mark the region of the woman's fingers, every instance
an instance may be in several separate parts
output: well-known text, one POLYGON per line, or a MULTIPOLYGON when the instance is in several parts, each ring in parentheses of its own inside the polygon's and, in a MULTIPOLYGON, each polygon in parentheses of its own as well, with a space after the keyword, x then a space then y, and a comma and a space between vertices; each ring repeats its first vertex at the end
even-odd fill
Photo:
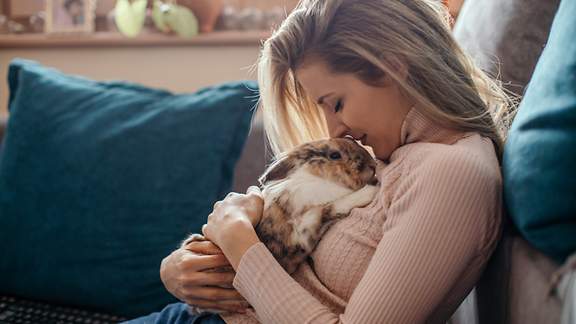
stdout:
POLYGON ((160 276, 164 285, 169 292, 182 301, 189 299, 200 299, 213 302, 228 300, 228 301, 245 302, 244 298, 233 288, 232 284, 235 274, 228 261, 223 254, 206 255, 193 252, 183 249, 178 249, 162 260, 160 272, 160 276))
POLYGON ((251 186, 247 189, 246 193, 247 195, 254 194, 261 197, 262 196, 261 189, 259 187, 255 186, 251 186))
POLYGON ((223 252, 215 244, 208 240, 204 240, 206 241, 195 241, 188 243, 185 247, 185 249, 194 252, 202 254, 223 254, 223 252))
POLYGON ((190 253, 182 256, 181 261, 181 270, 187 272, 200 271, 230 266, 229 262, 224 255, 220 254, 212 255, 199 255, 190 253))
POLYGON ((201 286, 218 286, 228 288, 233 288, 232 282, 233 282, 235 274, 234 272, 194 272, 187 276, 183 281, 183 286, 187 288, 201 286))

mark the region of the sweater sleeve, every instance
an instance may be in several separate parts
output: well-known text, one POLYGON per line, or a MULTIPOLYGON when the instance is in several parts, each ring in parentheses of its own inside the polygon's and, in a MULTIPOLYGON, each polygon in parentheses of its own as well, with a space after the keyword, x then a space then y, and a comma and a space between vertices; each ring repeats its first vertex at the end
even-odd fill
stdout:
POLYGON ((254 308, 262 323, 419 323, 425 320, 454 285, 486 242, 488 231, 499 223, 499 217, 501 184, 499 173, 482 164, 465 152, 449 150, 448 154, 435 154, 405 175, 387 212, 383 236, 364 275, 355 289, 343 314, 336 314, 323 305, 286 273, 262 242, 251 247, 242 258, 233 285, 254 308))

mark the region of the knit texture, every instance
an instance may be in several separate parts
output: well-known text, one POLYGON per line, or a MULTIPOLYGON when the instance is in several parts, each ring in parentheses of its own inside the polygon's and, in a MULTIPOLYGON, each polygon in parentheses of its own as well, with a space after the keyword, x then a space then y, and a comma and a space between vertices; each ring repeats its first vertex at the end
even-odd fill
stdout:
POLYGON ((415 109, 406 116, 401 133, 401 146, 394 151, 388 163, 381 163, 376 173, 381 183, 380 191, 372 203, 365 207, 354 209, 349 216, 332 226, 325 234, 310 258, 291 276, 280 266, 262 242, 252 246, 241 259, 233 284, 254 308, 255 313, 222 315, 226 323, 364 323, 445 323, 473 288, 495 246, 501 231, 502 203, 502 184, 499 164, 492 142, 476 133, 461 133, 438 127, 415 109))

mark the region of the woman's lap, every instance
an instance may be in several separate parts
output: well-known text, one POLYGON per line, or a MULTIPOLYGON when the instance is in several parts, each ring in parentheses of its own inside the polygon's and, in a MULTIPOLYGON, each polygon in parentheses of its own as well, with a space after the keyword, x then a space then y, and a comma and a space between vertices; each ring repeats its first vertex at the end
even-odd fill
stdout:
POLYGON ((159 312, 152 313, 152 314, 121 323, 124 324, 221 324, 225 323, 218 314, 205 313, 198 315, 192 315, 188 310, 188 305, 184 303, 178 302, 167 306, 159 312))

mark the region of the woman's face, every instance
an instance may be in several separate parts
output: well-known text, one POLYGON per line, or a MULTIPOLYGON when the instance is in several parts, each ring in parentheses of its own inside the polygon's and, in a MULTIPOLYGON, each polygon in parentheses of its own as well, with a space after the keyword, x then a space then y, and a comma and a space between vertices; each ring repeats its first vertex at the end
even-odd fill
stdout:
POLYGON ((383 85, 377 87, 368 85, 352 74, 333 74, 326 65, 319 59, 303 63, 295 72, 298 81, 309 96, 319 104, 325 115, 330 137, 342 137, 349 135, 372 148, 376 157, 381 160, 388 160, 392 152, 400 146, 400 132, 405 116, 413 105, 402 94, 395 82, 388 80, 383 80, 383 85))

